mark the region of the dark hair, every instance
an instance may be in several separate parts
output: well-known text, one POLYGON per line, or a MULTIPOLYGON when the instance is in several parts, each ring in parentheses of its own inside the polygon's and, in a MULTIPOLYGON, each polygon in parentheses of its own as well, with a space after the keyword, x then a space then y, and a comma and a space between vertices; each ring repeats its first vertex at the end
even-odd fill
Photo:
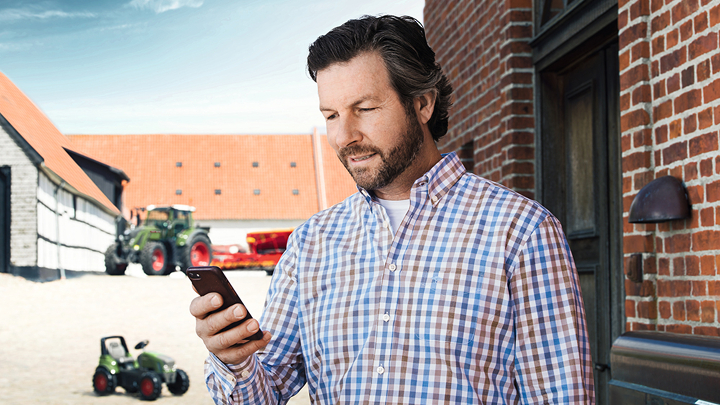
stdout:
POLYGON ((412 17, 406 16, 399 17, 387 15, 378 17, 364 16, 359 19, 350 20, 317 39, 309 48, 307 66, 311 78, 316 81, 318 72, 336 63, 347 62, 364 52, 378 51, 381 56, 388 71, 391 83, 407 111, 411 111, 414 98, 434 90, 436 97, 434 111, 428 123, 429 129, 435 141, 446 134, 448 126, 448 110, 451 105, 450 99, 452 88, 440 65, 435 62, 435 53, 427 43, 424 29, 421 23, 412 17))

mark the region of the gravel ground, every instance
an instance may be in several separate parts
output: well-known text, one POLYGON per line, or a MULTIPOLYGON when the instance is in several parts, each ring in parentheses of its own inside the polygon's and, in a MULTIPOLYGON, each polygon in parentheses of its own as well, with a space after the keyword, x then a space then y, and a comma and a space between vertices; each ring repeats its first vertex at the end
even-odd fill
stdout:
MULTIPOLYGON (((164 385, 162 395, 154 402, 168 404, 213 404, 204 386, 203 365, 207 352, 194 330, 194 319, 188 312, 189 303, 195 295, 185 275, 177 272, 167 277, 146 277, 137 265, 131 265, 126 276, 108 276, 104 274, 87 274, 45 283, 31 282, 19 277, 0 273, 0 391, 0 404, 8 405, 47 404, 138 404, 139 398, 118 388, 115 394, 105 397, 95 396, 92 386, 92 378, 100 353, 99 338, 112 335, 123 335, 134 357, 141 352, 131 348, 144 338, 150 341, 147 350, 165 354, 175 359, 177 367, 186 370, 190 380, 190 389, 184 396, 174 397, 164 385)), ((226 275, 253 315, 258 318, 261 313, 270 278, 262 271, 228 271, 226 275)), ((304 389, 290 404, 296 405, 310 404, 304 389)))

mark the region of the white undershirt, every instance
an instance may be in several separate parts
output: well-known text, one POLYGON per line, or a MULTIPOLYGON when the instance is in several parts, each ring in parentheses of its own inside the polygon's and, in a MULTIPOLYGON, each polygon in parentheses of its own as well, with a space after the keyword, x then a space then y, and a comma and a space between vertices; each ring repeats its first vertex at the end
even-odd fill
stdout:
POLYGON ((384 207, 389 217, 390 223, 392 229, 392 233, 395 234, 395 233, 402 221, 410 206, 410 199, 402 200, 386 200, 378 198, 379 203, 384 207))

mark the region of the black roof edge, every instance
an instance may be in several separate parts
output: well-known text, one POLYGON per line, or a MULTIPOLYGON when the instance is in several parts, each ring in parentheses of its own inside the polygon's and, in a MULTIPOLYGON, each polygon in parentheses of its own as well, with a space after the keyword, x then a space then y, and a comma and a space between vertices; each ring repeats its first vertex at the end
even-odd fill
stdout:
POLYGON ((101 165, 108 168, 112 172, 119 176, 122 179, 126 181, 130 181, 130 179, 124 171, 118 168, 112 166, 106 163, 99 161, 81 153, 67 148, 63 148, 68 154, 76 156, 93 162, 101 165))

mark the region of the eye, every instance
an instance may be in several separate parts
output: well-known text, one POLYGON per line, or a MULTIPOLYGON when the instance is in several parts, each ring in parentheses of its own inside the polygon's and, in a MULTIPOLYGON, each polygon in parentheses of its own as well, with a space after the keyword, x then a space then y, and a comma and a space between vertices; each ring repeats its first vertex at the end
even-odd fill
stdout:
POLYGON ((377 108, 360 108, 359 111, 362 112, 369 112, 374 110, 377 108))
POLYGON ((335 114, 332 114, 325 117, 326 121, 329 121, 337 117, 337 116, 336 112, 335 114))

